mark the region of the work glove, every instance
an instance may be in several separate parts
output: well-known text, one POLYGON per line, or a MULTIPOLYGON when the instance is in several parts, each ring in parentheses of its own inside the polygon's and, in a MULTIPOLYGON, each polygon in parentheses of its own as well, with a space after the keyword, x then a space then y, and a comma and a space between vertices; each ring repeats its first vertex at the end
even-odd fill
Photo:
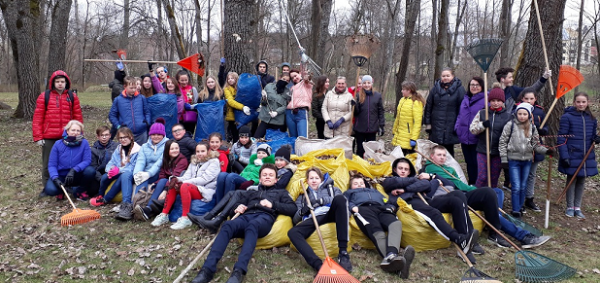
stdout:
POLYGON ((263 99, 266 99, 267 97, 267 92, 264 90, 262 90, 261 94, 263 99))
POLYGON ((560 159, 559 161, 559 165, 564 168, 569 168, 570 166, 570 160, 568 159, 560 159))
POLYGON ((272 118, 274 118, 279 114, 275 111, 270 111, 269 114, 272 118))
POLYGON ((119 69, 117 70, 121 70, 121 72, 124 68, 124 66, 122 62, 120 61, 118 62, 116 62, 116 67, 119 69))
POLYGON ((334 125, 330 120, 326 122, 329 128, 329 129, 333 129, 334 127, 334 125))
POLYGON ((550 156, 554 156, 556 153, 557 152, 553 149, 549 149, 546 151, 546 155, 550 156))
POLYGON ((333 126, 334 129, 337 129, 344 121, 345 123, 345 119, 343 117, 341 118, 337 121, 336 122, 333 126))
POLYGON ((412 140, 410 140, 410 145, 413 149, 417 144, 416 141, 412 140))
POLYGON ((69 173, 67 174, 65 178, 65 182, 64 182, 66 186, 71 186, 74 182, 75 175, 76 171, 74 169, 70 169, 69 173))
POLYGON ((41 139, 43 140, 40 140, 36 142, 38 146, 43 146, 45 144, 45 140, 41 139))
POLYGON ((385 133, 384 126, 380 126, 379 129, 379 136, 383 136, 385 133))
POLYGON ((300 211, 300 215, 303 216, 309 215, 310 214, 310 210, 311 210, 309 206, 307 205, 303 205, 300 211))
POLYGON ((109 179, 111 179, 117 175, 118 175, 120 170, 119 169, 119 168, 115 166, 116 167, 111 168, 107 174, 109 179))
POLYGON ((547 70, 543 73, 543 77, 546 79, 549 79, 552 75, 552 70, 547 70))
POLYGON ((52 180, 53 182, 56 186, 56 187, 60 188, 60 187, 64 186, 64 183, 58 178, 56 178, 52 180))
POLYGON ((251 114, 250 109, 248 106, 243 106, 243 111, 245 115, 249 115, 251 114))
POLYGON ((488 120, 484 121, 482 123, 485 128, 489 128, 490 126, 490 121, 488 120))
POLYGON ((137 186, 141 184, 150 178, 150 174, 147 172, 139 172, 135 174, 134 175, 134 180, 137 186))
POLYGON ((503 170, 507 170, 508 168, 508 163, 501 163, 501 167, 503 170))
POLYGON ((594 143, 596 144, 600 144, 600 136, 598 136, 594 139, 594 143))
POLYGON ((221 57, 220 60, 220 64, 223 65, 226 63, 226 59, 223 57, 221 57))
POLYGON ((263 164, 263 163, 262 159, 255 159, 254 162, 255 165, 258 166, 262 166, 263 164))
POLYGON ((154 71, 154 67, 155 63, 150 63, 152 62, 148 61, 148 68, 149 72, 153 72, 154 71))

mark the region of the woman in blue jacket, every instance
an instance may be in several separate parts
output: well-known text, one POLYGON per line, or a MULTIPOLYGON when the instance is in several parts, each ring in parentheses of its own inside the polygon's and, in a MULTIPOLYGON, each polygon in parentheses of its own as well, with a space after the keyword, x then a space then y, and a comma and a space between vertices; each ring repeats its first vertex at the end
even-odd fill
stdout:
POLYGON ((83 171, 90 165, 91 159, 91 152, 88 141, 83 137, 84 124, 76 120, 71 120, 65 127, 62 140, 55 143, 51 150, 48 165, 48 170, 50 177, 45 186, 44 190, 47 195, 53 196, 57 196, 57 199, 62 200, 65 196, 60 186, 71 187, 73 195, 80 199, 88 200, 87 187, 81 188, 83 184, 83 171))

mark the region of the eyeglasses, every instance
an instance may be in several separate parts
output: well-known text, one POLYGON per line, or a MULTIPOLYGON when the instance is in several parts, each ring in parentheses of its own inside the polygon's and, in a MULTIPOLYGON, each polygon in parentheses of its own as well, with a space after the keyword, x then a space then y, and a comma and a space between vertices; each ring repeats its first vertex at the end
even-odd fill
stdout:
POLYGON ((130 138, 127 136, 121 136, 123 137, 118 137, 119 140, 125 140, 130 138))
POLYGON ((481 85, 477 84, 470 84, 470 87, 481 87, 481 85))
POLYGON ((112 135, 108 134, 102 134, 104 135, 100 135, 100 137, 105 138, 105 137, 109 137, 112 135))

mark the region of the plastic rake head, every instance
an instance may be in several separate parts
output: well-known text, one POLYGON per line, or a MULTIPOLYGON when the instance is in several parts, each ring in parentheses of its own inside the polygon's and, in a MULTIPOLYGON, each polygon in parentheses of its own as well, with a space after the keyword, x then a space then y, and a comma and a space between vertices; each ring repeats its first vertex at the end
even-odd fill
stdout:
POLYGON ((500 283, 502 282, 488 275, 483 272, 478 270, 473 267, 470 267, 465 273, 461 279, 460 283, 500 283))
POLYGON ((520 251, 515 253, 516 273, 516 277, 523 282, 558 282, 570 278, 576 273, 576 269, 536 253, 528 251, 520 251))
POLYGON ((101 218, 101 214, 96 211, 92 210, 87 210, 75 209, 71 212, 61 217, 61 226, 69 226, 86 223, 101 218))
POLYGON ((324 261, 322 266, 314 280, 313 283, 360 283, 360 281, 351 275, 342 267, 332 259, 328 256, 324 261))
POLYGON ((485 73, 488 70, 490 65, 495 57, 503 41, 502 39, 494 38, 488 38, 484 39, 479 39, 468 45, 466 49, 469 54, 473 57, 476 62, 485 73))
POLYGON ((543 235, 542 231, 529 224, 518 219, 508 214, 504 213, 503 214, 510 222, 524 230, 525 230, 538 237, 543 235))
POLYGON ((571 66, 567 65, 561 65, 558 78, 558 84, 556 92, 556 99, 560 98, 565 94, 579 85, 584 81, 584 76, 575 68, 571 66))

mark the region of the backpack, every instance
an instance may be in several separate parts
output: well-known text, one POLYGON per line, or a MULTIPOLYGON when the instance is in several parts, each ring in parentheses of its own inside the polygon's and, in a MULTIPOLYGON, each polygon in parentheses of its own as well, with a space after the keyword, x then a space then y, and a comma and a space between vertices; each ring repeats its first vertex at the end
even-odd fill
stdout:
MULTIPOLYGON (((67 101, 68 102, 70 103, 71 111, 71 116, 73 115, 74 109, 74 93, 70 90, 68 90, 68 94, 67 101)), ((45 92, 45 101, 44 99, 45 105, 45 109, 47 112, 50 96, 51 90, 47 89, 45 92)))
MULTIPOLYGON (((138 191, 132 198, 132 203, 134 208, 138 205, 141 207, 145 207, 149 202, 154 191, 154 184, 150 184, 147 188, 143 188, 138 191)), ((138 220, 145 221, 145 219, 141 219, 138 215, 134 213, 134 219, 138 220)))

